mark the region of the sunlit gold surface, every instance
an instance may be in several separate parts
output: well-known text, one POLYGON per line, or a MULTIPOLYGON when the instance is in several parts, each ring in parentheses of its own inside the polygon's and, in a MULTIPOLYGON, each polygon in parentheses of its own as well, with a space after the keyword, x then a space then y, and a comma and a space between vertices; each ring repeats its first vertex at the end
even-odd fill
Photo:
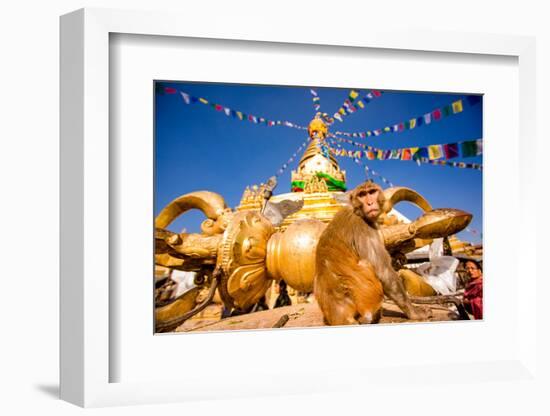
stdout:
POLYGON ((216 193, 208 191, 198 191, 180 196, 168 204, 159 214, 155 220, 155 226, 159 228, 165 228, 176 218, 180 215, 191 209, 198 209, 205 213, 207 218, 215 220, 227 209, 223 197, 216 193))
POLYGON ((319 113, 309 124, 308 129, 308 133, 311 138, 315 137, 323 139, 326 138, 328 131, 328 127, 324 122, 319 116, 319 113))
POLYGON ((431 206, 424 197, 417 192, 409 188, 403 187, 393 187, 385 189, 383 192, 386 200, 383 209, 384 212, 387 213, 393 208, 393 206, 399 202, 406 201, 413 203, 419 207, 424 211, 428 211, 433 210, 431 206))
POLYGON ((194 308, 196 304, 196 300, 201 288, 196 287, 188 291, 173 302, 165 306, 155 308, 155 317, 157 322, 163 322, 171 320, 180 316, 188 312, 194 308))
POLYGON ((398 273, 402 280, 406 290, 410 295, 415 296, 432 296, 436 295, 435 290, 427 283, 423 280, 421 276, 414 272, 410 270, 406 269, 401 269, 398 273))
POLYGON ((380 232, 383 238, 385 246, 390 252, 395 251, 406 253, 430 243, 432 239, 452 235, 462 230, 468 225, 472 218, 471 214, 455 209, 436 209, 425 213, 413 222, 406 224, 398 224, 389 226, 381 227, 380 232))
POLYGON ((268 272, 274 279, 283 279, 293 288, 299 291, 306 292, 312 292, 313 288, 313 282, 315 271, 315 254, 317 243, 321 234, 327 225, 318 220, 308 219, 302 219, 295 222, 291 225, 283 232, 279 232, 272 236, 268 244, 267 263, 268 272))
POLYGON ((244 309, 256 303, 265 293, 271 282, 266 270, 266 256, 268 240, 275 231, 270 222, 258 212, 249 211, 236 213, 225 233, 218 250, 218 262, 217 267, 221 268, 224 277, 220 289, 222 299, 228 304, 244 309))
POLYGON ((464 229, 470 222, 472 218, 472 215, 466 212, 456 209, 436 209, 425 213, 414 222, 417 229, 415 237, 424 239, 437 238, 454 234, 464 229))
POLYGON ((304 201, 304 205, 301 210, 285 218, 280 228, 285 229, 294 222, 301 219, 316 219, 326 223, 330 222, 335 213, 342 207, 342 204, 333 197, 338 192, 309 193, 299 192, 301 193, 289 193, 273 196, 272 201, 277 202, 286 199, 290 199, 297 200, 301 199, 304 201))

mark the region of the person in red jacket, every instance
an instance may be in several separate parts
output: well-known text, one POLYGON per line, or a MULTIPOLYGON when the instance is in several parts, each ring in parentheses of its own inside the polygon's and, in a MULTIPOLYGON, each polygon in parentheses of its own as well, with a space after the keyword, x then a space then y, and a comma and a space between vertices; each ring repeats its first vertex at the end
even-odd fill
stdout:
POLYGON ((474 319, 483 319, 483 275, 481 266, 475 261, 470 260, 465 263, 465 269, 468 274, 470 279, 466 286, 464 294, 464 304, 466 308, 474 317, 474 319))

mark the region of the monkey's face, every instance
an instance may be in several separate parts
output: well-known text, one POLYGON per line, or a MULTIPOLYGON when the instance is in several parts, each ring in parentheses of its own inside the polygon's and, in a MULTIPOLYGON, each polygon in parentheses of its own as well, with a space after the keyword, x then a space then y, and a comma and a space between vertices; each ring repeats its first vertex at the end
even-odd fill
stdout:
POLYGON ((351 194, 351 199, 352 205, 356 213, 365 219, 368 223, 374 223, 381 214, 382 207, 384 198, 381 189, 376 185, 369 183, 365 185, 360 186, 351 194))

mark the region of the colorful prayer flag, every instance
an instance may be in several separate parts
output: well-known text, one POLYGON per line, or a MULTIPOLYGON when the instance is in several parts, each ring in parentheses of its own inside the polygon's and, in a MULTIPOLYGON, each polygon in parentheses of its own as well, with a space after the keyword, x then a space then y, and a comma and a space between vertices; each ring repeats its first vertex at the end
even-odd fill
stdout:
POLYGON ((428 113, 424 115, 424 121, 426 125, 430 124, 431 122, 431 113, 428 113))
POLYGON ((482 139, 478 139, 477 141, 476 139, 476 146, 477 148, 476 155, 481 155, 483 152, 483 143, 482 139))
POLYGON ((413 158, 414 160, 421 158, 428 158, 429 156, 428 149, 425 147, 419 147, 415 153, 414 151, 413 158))
POLYGON ((452 103, 452 109, 454 114, 459 113, 463 111, 462 100, 459 100, 452 103))
POLYGON ((432 146, 428 146, 428 151, 429 159, 432 160, 440 159, 443 155, 443 150, 441 145, 430 145, 432 146))
POLYGON ((183 99, 186 104, 190 104, 190 98, 189 94, 183 93, 185 92, 180 92, 181 95, 183 99))
POLYGON ((402 149, 395 149, 391 151, 391 154, 390 159, 400 159, 401 157, 401 155, 402 149))
POLYGON ((472 157, 477 155, 477 146, 476 141, 463 141, 465 142, 461 142, 461 156, 464 157, 472 157))
POLYGON ((457 157, 459 157, 459 154, 458 143, 452 143, 450 144, 445 144, 443 147, 446 159, 451 159, 457 157))

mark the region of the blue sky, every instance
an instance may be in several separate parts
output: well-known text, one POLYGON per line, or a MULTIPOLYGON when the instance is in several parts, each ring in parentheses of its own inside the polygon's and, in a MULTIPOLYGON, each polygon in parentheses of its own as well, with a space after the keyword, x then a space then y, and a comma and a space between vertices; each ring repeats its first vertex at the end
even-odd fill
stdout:
MULTIPOLYGON (((320 98, 321 110, 331 115, 340 107, 352 89, 358 90, 361 97, 377 87, 373 85, 368 88, 318 88, 314 86, 293 87, 203 83, 161 82, 160 86, 177 89, 177 94, 155 94, 155 216, 171 200, 186 193, 199 190, 208 190, 220 193, 230 207, 238 206, 245 186, 262 183, 273 176, 307 138, 307 131, 281 126, 270 127, 226 116, 224 112, 200 103, 185 104, 179 90, 238 111, 272 120, 288 121, 306 127, 315 114, 310 88, 315 88, 320 98)), ((474 214, 470 229, 482 232, 482 171, 423 164, 419 166, 414 162, 397 160, 369 161, 363 158, 362 162, 397 186, 405 186, 417 190, 436 208, 458 208, 474 214)), ((362 109, 344 117, 344 122, 335 121, 329 131, 357 132, 381 128, 422 115, 467 96, 463 94, 385 91, 382 96, 373 100, 362 109)), ((474 106, 465 106, 464 111, 415 129, 373 137, 352 139, 378 148, 387 149, 449 143, 482 138, 482 103, 474 106)), ((365 180, 365 169, 350 158, 338 157, 340 168, 346 171, 348 190, 365 180)), ((179 233, 184 227, 189 232, 198 232, 204 215, 194 211, 184 214, 168 228, 179 233)), ((295 159, 278 179, 276 194, 290 192, 290 171, 296 168, 300 155, 295 159)), ((420 214, 420 210, 408 203, 401 203, 396 208, 412 220, 420 214)), ((464 231, 458 234, 461 239, 476 243, 481 241, 480 235, 464 231)), ((482 164, 482 156, 459 158, 451 160, 482 164)), ((343 148, 353 150, 360 149, 350 144, 342 143, 343 148)), ((386 188, 378 176, 370 176, 386 188)))

